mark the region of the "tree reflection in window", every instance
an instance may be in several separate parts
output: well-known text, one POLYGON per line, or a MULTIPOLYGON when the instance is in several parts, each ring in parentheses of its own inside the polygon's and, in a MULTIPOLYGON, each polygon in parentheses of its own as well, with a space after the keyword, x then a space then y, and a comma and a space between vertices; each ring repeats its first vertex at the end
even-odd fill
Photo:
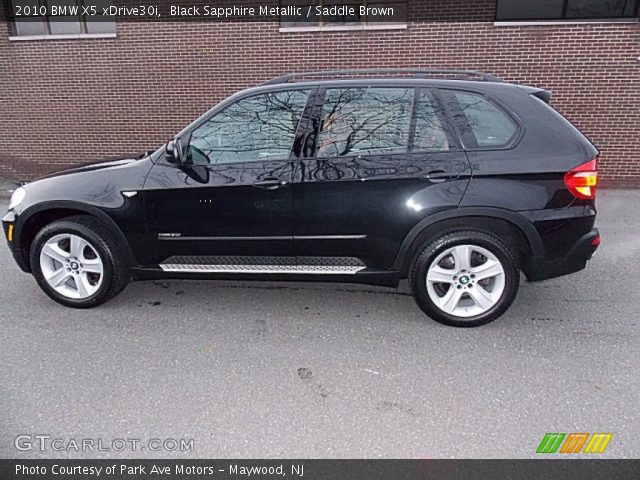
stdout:
POLYGON ((413 89, 395 88, 345 88, 327 90, 324 104, 316 153, 317 157, 324 158, 341 156, 403 153, 407 151, 414 92, 413 89))
POLYGON ((567 7, 567 18, 604 18, 631 17, 638 12, 637 1, 631 0, 568 0, 567 7))
POLYGON ((640 0, 515 0, 498 0, 496 19, 508 21, 547 20, 579 19, 637 18, 640 5, 640 0))
POLYGON ((450 143, 447 131, 443 122, 444 114, 443 108, 433 100, 430 93, 424 91, 419 99, 416 111, 416 126, 412 150, 416 152, 427 151, 437 152, 450 150, 450 143))
POLYGON ((506 146, 516 133, 516 126, 510 118, 495 105, 481 95, 469 92, 455 91, 453 95, 456 101, 452 105, 453 111, 462 136, 469 147, 478 147, 485 148, 506 146))
POLYGON ((197 165, 237 163, 261 160, 279 160, 289 158, 297 127, 308 97, 309 91, 294 90, 262 94, 240 100, 214 116, 192 132, 186 160, 186 164, 197 165))

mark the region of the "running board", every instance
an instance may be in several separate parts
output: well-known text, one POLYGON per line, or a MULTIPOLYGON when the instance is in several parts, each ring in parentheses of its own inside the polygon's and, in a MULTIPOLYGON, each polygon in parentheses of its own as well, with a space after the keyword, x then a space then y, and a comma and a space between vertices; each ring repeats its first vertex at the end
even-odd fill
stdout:
POLYGON ((367 268, 365 264, 359 259, 351 257, 259 257, 237 256, 176 256, 168 259, 159 265, 164 272, 203 273, 268 274, 307 274, 354 275, 367 268))

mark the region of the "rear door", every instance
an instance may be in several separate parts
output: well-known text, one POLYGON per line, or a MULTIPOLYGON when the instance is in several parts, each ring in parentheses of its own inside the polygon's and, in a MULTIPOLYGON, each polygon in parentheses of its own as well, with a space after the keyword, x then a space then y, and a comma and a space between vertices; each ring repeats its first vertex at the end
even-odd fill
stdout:
POLYGON ((412 227, 422 219, 439 211, 457 207, 470 178, 469 164, 449 125, 445 111, 430 89, 416 89, 412 87, 352 86, 343 88, 327 88, 319 90, 302 159, 294 172, 293 197, 294 243, 296 255, 300 257, 317 256, 359 257, 369 267, 390 268, 402 241, 412 227))

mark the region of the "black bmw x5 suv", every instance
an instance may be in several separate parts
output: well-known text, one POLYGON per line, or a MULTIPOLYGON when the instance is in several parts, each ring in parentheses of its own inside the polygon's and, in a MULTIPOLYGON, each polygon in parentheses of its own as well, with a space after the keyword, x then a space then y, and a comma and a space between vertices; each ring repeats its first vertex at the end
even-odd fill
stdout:
POLYGON ((20 269, 32 273, 46 294, 63 305, 82 308, 97 306, 119 293, 131 279, 184 278, 298 280, 353 282, 394 287, 406 277, 420 308, 433 319, 451 326, 478 326, 502 315, 515 299, 522 271, 529 281, 538 281, 582 270, 601 242, 595 222, 596 149, 582 134, 549 105, 550 92, 537 88, 510 84, 478 71, 396 70, 315 72, 282 76, 231 96, 193 122, 158 150, 133 159, 88 165, 45 177, 16 190, 2 226, 20 269))

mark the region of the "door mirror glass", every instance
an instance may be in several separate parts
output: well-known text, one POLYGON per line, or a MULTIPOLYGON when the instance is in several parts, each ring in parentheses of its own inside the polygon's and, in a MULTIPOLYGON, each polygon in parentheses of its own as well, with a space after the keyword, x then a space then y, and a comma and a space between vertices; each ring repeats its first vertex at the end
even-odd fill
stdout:
POLYGON ((181 143, 179 137, 168 142, 165 149, 165 157, 168 162, 174 164, 181 164, 183 159, 183 151, 181 143))

